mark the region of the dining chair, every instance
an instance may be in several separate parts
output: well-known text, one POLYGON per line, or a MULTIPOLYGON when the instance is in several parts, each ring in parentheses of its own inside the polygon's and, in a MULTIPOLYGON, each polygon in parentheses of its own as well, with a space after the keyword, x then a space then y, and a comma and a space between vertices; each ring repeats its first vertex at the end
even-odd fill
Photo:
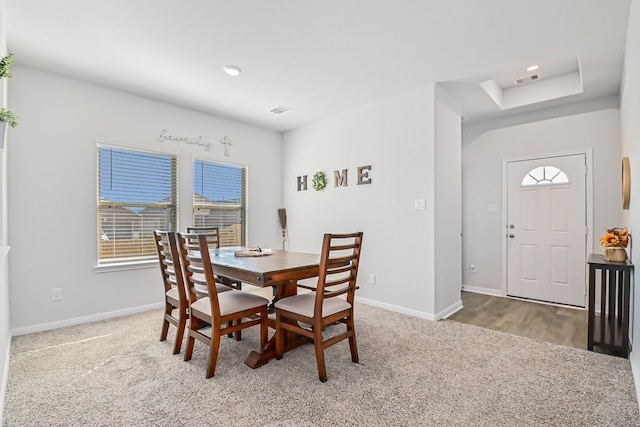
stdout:
POLYGON ((348 338, 352 361, 357 364, 358 360, 353 308, 359 262, 363 236, 362 232, 346 234, 324 234, 317 285, 314 291, 283 298, 275 302, 276 324, 276 358, 281 360, 284 349, 284 332, 289 331, 313 340, 319 378, 323 383, 327 381, 324 353, 325 349, 343 340, 348 338), (341 323, 346 324, 346 330, 323 340, 323 331, 326 326, 341 323), (311 326, 311 330, 301 325, 300 322, 311 326))
POLYGON ((153 231, 164 288, 165 302, 165 306, 160 341, 165 341, 168 333, 169 325, 172 324, 177 328, 173 350, 173 354, 179 353, 181 348, 183 337, 188 316, 188 303, 184 283, 178 248, 175 233, 170 231, 153 230, 153 231))
MULTIPOLYGON (((210 247, 216 248, 220 248, 220 235, 218 227, 187 227, 187 233, 194 234, 204 234, 207 236, 207 240, 210 247)), ((242 287, 242 282, 225 277, 217 275, 217 281, 224 284, 232 287, 241 291, 242 287)))
POLYGON ((268 330, 268 318, 267 305, 269 301, 265 298, 241 290, 231 290, 227 292, 216 292, 216 281, 209 253, 209 246, 206 235, 200 234, 178 233, 178 242, 189 299, 189 319, 187 333, 187 342, 184 361, 191 360, 196 339, 209 346, 209 354, 206 378, 214 376, 220 344, 221 336, 239 331, 260 324, 260 347, 262 348, 267 344, 268 330), (209 296, 196 298, 195 289, 196 284, 208 286, 209 296), (202 321, 212 327, 209 335, 205 334, 199 325, 202 321))

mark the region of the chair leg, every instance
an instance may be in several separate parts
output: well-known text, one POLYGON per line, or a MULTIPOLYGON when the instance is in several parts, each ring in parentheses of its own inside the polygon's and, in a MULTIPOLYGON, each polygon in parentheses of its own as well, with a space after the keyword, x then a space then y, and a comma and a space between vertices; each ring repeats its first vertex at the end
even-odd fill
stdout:
POLYGON ((314 345, 317 364, 319 378, 321 382, 327 382, 326 365, 325 367, 324 351, 322 333, 322 327, 318 325, 314 325, 314 345))
POLYGON ((276 359, 280 360, 282 358, 284 347, 283 343, 284 335, 283 331, 281 328, 281 315, 276 311, 275 338, 276 346, 275 344, 276 359))
MULTIPOLYGON (((227 323, 228 327, 234 326, 233 325, 233 321, 230 321, 227 323)), ((233 338, 234 334, 233 333, 229 333, 226 335, 230 338, 233 338)))
POLYGON ((268 314, 266 308, 261 314, 262 318, 262 322, 260 326, 260 344, 262 350, 266 347, 268 340, 268 314))
POLYGON ((165 341, 167 336, 169 327, 169 323, 167 319, 166 321, 166 316, 169 315, 169 317, 172 313, 173 306, 167 303, 165 303, 165 311, 163 316, 163 320, 161 332, 160 341, 165 341))
POLYGON ((177 328, 175 342, 173 350, 173 354, 178 354, 181 349, 183 338, 186 325, 187 315, 185 310, 180 314, 179 321, 177 328))
MULTIPOLYGON (((235 334, 235 337, 236 341, 241 341, 241 331, 237 331, 234 333, 229 333, 226 335, 230 338, 233 338, 235 334)), ((233 326, 234 322, 232 321, 231 321, 227 323, 229 327, 233 326)), ((241 321, 239 318, 236 322, 239 324, 241 321)))
POLYGON ((184 358, 184 361, 188 361, 191 360, 194 346, 195 340, 191 333, 192 330, 198 330, 198 320, 194 317, 190 317, 188 334, 187 341, 184 358))
POLYGON ((356 339, 355 329, 354 324, 353 317, 349 317, 347 320, 347 330, 352 332, 349 338, 349 344, 352 358, 352 362, 357 363, 359 362, 356 339))
POLYGON ((206 377, 207 378, 214 376, 215 372, 218 354, 220 342, 220 334, 218 329, 216 332, 212 331, 212 335, 210 345, 209 359, 206 377))

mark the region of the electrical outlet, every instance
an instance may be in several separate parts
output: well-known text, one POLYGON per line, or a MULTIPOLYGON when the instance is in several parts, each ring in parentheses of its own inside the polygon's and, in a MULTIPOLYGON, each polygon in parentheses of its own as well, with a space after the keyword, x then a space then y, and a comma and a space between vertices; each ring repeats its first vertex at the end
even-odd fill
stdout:
POLYGON ((376 281, 376 277, 375 274, 370 274, 369 277, 369 284, 371 285, 375 285, 376 281))
POLYGON ((62 289, 60 288, 53 288, 52 291, 52 301, 58 301, 62 300, 62 289))

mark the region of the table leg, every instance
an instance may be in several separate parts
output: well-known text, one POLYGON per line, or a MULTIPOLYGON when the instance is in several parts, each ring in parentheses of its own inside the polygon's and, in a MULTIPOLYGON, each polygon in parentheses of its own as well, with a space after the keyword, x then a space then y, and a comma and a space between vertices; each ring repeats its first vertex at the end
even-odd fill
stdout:
MULTIPOLYGON (((264 365, 275 357, 275 344, 276 334, 274 333, 265 346, 260 351, 252 351, 245 361, 246 365, 254 369, 264 365)), ((305 337, 301 337, 289 331, 285 331, 284 336, 284 350, 285 352, 296 348, 309 342, 305 337)), ((278 285, 273 303, 279 299, 297 294, 297 282, 293 281, 278 285)), ((269 319, 269 326, 275 329, 275 319, 269 319)))

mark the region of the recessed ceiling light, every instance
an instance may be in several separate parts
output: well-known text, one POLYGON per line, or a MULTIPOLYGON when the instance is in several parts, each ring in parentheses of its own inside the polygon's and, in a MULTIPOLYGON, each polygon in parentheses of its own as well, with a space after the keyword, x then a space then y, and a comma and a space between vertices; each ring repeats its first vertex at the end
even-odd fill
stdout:
POLYGON ((239 76, 241 72, 242 71, 240 67, 233 65, 224 65, 223 70, 227 75, 232 76, 239 76))
POLYGON ((537 65, 534 65, 530 66, 525 70, 530 71, 534 71, 538 69, 540 67, 537 65))

